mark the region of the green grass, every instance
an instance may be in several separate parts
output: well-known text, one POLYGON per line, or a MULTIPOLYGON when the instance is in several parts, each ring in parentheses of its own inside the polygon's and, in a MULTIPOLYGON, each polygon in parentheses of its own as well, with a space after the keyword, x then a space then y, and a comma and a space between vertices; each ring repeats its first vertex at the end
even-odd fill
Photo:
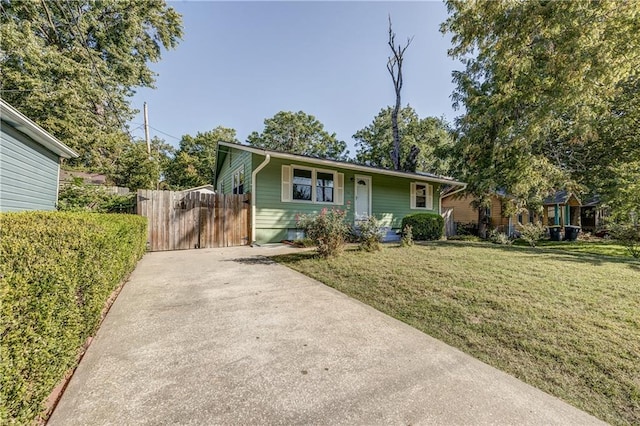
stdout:
POLYGON ((629 259, 545 248, 509 247, 480 243, 458 242, 437 242, 406 248, 386 246, 381 252, 368 253, 351 250, 336 258, 322 261, 309 252, 275 257, 277 261, 327 284, 467 353, 612 424, 640 424, 640 262, 629 259))
MULTIPOLYGON (((585 241, 575 241, 571 242, 567 241, 557 241, 543 240, 537 243, 537 246, 542 248, 553 249, 582 253, 587 253, 599 255, 626 257, 632 258, 628 249, 623 245, 615 241, 607 240, 585 241)), ((517 239, 513 244, 520 246, 527 246, 526 242, 517 239)))

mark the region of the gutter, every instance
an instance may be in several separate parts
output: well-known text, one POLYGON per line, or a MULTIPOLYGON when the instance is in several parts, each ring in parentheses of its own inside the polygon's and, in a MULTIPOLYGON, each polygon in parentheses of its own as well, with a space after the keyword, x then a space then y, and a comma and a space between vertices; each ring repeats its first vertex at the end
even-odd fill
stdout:
POLYGON ((270 161, 271 155, 265 152, 265 158, 263 162, 252 172, 251 195, 251 234, 250 245, 253 247, 255 244, 255 226, 256 218, 255 220, 256 206, 256 181, 257 173, 261 171, 270 161))
POLYGON ((465 184, 460 188, 459 189, 440 197, 439 209, 439 213, 441 216, 442 212, 442 200, 445 198, 465 190, 466 189, 468 184, 467 183, 463 183, 465 184))

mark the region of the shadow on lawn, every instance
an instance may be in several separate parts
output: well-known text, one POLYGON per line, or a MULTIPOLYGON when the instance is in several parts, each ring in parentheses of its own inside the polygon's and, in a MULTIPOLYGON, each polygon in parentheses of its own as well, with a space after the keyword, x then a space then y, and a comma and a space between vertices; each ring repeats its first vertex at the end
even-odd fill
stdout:
POLYGON ((416 244, 422 247, 429 247, 434 250, 438 247, 457 248, 482 248, 487 250, 491 250, 514 253, 515 252, 526 255, 535 256, 544 255, 552 258, 555 260, 575 262, 587 264, 594 266, 600 266, 613 263, 627 265, 633 270, 640 271, 640 263, 637 259, 608 255, 569 251, 558 248, 553 248, 499 245, 486 242, 448 241, 435 241, 433 242, 417 242, 416 244))

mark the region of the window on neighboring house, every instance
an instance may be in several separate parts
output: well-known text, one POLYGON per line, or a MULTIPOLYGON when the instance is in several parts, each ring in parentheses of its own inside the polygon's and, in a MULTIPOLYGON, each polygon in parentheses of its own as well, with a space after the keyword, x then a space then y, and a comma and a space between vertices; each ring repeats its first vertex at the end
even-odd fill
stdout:
POLYGON ((233 173, 232 184, 233 194, 244 194, 244 185, 245 181, 244 168, 242 167, 238 169, 233 173))
POLYGON ((294 166, 282 165, 282 201, 287 202, 296 201, 316 203, 339 204, 343 204, 344 188, 344 175, 333 171, 294 166))
POLYGON ((312 200, 312 188, 313 174, 312 170, 303 169, 299 169, 293 168, 293 191, 292 198, 293 200, 310 201, 312 200))
POLYGON ((433 210, 433 186, 430 184, 419 182, 412 182, 411 185, 411 209, 420 209, 433 210))

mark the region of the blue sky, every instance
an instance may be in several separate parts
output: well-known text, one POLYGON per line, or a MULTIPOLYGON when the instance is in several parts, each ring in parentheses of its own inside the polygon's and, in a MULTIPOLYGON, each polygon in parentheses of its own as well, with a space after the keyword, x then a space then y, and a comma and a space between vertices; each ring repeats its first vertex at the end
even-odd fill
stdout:
MULTIPOLYGON (((184 38, 175 50, 164 52, 162 60, 150 66, 158 75, 155 89, 141 89, 132 99, 133 107, 142 111, 143 101, 148 103, 151 134, 177 146, 181 135, 210 130, 220 125, 236 129, 239 141, 244 142, 250 132, 263 130, 263 121, 281 111, 303 111, 318 118, 329 132, 335 132, 338 138, 347 142, 351 156, 355 153, 353 134, 370 123, 381 109, 395 102, 393 87, 386 65, 390 50, 388 46, 388 15, 391 15, 397 42, 405 42, 408 37, 415 37, 405 54, 404 69, 403 105, 410 104, 420 117, 443 116, 450 121, 458 114, 451 108, 451 71, 461 65, 447 57, 450 38, 439 33, 439 25, 448 16, 443 2, 192 2, 168 2, 183 16, 184 38)), ((141 113, 130 124, 134 137, 144 138, 141 113)))

